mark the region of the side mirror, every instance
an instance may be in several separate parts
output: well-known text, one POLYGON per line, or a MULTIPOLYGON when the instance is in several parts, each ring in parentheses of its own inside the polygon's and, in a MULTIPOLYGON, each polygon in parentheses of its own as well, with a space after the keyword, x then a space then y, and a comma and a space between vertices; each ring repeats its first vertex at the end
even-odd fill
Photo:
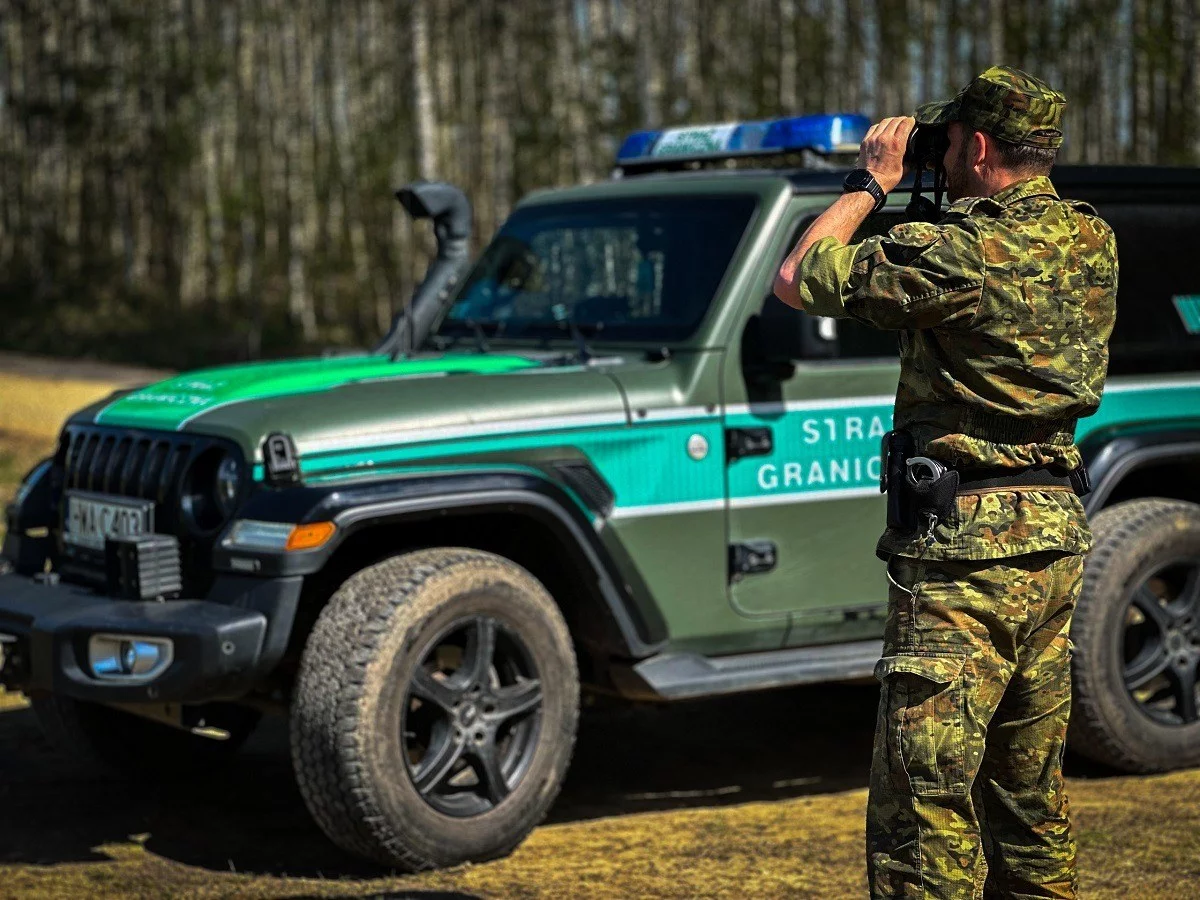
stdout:
POLYGON ((811 316, 784 303, 773 295, 766 297, 761 313, 750 320, 747 330, 744 352, 747 363, 771 366, 809 359, 832 358, 837 356, 837 329, 835 320, 811 316))

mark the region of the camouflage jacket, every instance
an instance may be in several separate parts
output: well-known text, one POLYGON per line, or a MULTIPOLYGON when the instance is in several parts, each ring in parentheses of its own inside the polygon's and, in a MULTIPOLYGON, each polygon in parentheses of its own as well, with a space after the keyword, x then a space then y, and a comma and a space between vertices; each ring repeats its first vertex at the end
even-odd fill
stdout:
MULTIPOLYGON (((816 242, 799 265, 796 277, 804 310, 815 316, 850 317, 875 327, 900 331, 901 371, 893 422, 913 433, 919 453, 962 468, 1011 468, 1054 464, 1072 470, 1082 461, 1074 439, 1075 420, 1096 412, 1107 371, 1107 343, 1114 323, 1117 280, 1116 246, 1112 231, 1087 204, 1060 200, 1048 177, 1035 177, 1015 183, 990 198, 969 198, 953 203, 940 223, 902 223, 886 234, 847 246, 830 237, 816 242)), ((991 491, 959 496, 956 520, 939 524, 928 547, 915 536, 886 532, 880 542, 880 554, 924 555, 929 558, 990 559, 1049 549, 1086 553, 1091 539, 1080 499, 1067 490, 991 491)))

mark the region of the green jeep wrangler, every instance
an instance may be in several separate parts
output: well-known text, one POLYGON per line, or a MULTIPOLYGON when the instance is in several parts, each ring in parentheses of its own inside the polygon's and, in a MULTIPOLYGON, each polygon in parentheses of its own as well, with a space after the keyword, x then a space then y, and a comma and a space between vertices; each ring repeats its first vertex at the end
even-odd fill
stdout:
MULTIPOLYGON (((582 689, 635 701, 663 701, 870 676, 879 652, 888 594, 872 550, 884 518, 879 455, 898 375, 895 335, 796 313, 771 296, 773 273, 808 221, 841 193, 842 163, 867 126, 862 116, 819 116, 631 135, 608 182, 527 196, 471 268, 467 266, 470 205, 451 185, 421 182, 397 193, 410 215, 433 221, 439 252, 407 310, 375 352, 197 371, 112 397, 70 418, 54 456, 31 470, 9 510, 0 584, 0 684, 26 692, 51 737, 111 767, 184 774, 230 755, 266 712, 288 713, 296 780, 315 821, 345 850, 411 870, 509 853, 549 810, 572 757, 582 689)), ((1115 229, 1121 250, 1121 302, 1104 405, 1078 428, 1094 487, 1086 499, 1097 538, 1075 624, 1074 748, 1122 771, 1151 771, 1200 763, 1200 271, 1186 250, 1200 238, 1200 171, 1061 166, 1053 177, 1064 196, 1091 201, 1115 229)), ((896 197, 866 224, 883 231, 905 215, 896 197)))

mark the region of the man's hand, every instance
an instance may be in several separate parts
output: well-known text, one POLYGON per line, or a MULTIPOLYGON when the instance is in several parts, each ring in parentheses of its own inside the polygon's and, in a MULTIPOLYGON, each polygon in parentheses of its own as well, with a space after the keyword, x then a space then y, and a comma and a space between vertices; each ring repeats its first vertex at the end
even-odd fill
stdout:
MULTIPOLYGON (((833 237, 844 246, 875 208, 875 200, 869 193, 858 191, 843 195, 818 217, 806 231, 782 265, 776 277, 773 290, 776 296, 785 303, 796 308, 805 308, 797 278, 797 269, 813 244, 826 237, 833 237)), ((885 193, 891 193, 905 173, 903 159, 909 137, 916 123, 913 117, 891 117, 872 125, 861 145, 857 167, 868 169, 885 193)))
POLYGON ((903 160, 909 137, 915 125, 914 117, 890 117, 882 120, 871 127, 861 145, 856 167, 868 169, 885 193, 890 193, 900 181, 905 173, 903 160))

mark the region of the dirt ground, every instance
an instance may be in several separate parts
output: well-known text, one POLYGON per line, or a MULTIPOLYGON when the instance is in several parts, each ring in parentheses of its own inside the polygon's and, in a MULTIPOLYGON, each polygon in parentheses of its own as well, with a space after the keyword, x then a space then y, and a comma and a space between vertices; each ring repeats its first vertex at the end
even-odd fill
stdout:
MULTIPOLYGON (((31 709, 9 708, 0 718, 0 898, 96 897, 311 898, 323 897, 502 898, 851 898, 864 896, 862 833, 868 760, 877 693, 871 685, 837 685, 669 706, 586 710, 574 761, 565 787, 547 822, 508 859, 417 876, 398 876, 365 867, 334 849, 311 822, 292 780, 282 723, 268 723, 222 777, 154 786, 129 784, 85 773, 45 744, 31 709)), ((1086 898, 1192 900, 1200 894, 1200 771, 1142 778, 1103 777, 1075 762, 1069 771, 1086 898)))
MULTIPOLYGON (((568 781, 548 820, 508 859, 417 876, 400 876, 364 866, 336 850, 310 820, 292 780, 283 723, 269 721, 222 777, 154 785, 129 783, 87 772, 47 745, 22 698, 0 693, 0 898, 268 898, 379 897, 460 900, 467 898, 849 898, 865 896, 862 838, 866 778, 877 693, 872 685, 832 685, 676 705, 586 709, 568 781)), ((1200 895, 1200 770, 1152 777, 1112 777, 1074 760, 1068 770, 1086 897, 1107 900, 1193 900, 1200 895)), ((70 410, 105 395, 114 385, 89 371, 0 357, 0 505, 10 495, 22 471, 51 449, 60 421, 70 410)), ((124 383, 147 380, 141 372, 127 372, 124 383)))

